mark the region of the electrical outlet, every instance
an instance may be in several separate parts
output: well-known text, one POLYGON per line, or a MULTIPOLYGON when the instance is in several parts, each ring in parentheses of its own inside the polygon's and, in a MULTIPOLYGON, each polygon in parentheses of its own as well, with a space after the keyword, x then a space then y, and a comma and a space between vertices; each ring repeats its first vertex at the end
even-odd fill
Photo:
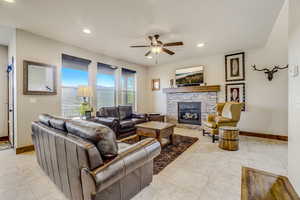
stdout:
POLYGON ((290 75, 293 77, 297 77, 299 74, 299 66, 297 65, 293 65, 293 67, 292 65, 290 69, 289 72, 290 70, 290 75))

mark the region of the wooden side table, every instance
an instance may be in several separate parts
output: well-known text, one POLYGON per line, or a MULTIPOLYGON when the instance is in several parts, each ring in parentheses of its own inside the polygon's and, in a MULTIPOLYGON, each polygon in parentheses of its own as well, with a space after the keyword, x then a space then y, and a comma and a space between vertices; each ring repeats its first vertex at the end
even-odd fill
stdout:
POLYGON ((152 121, 165 122, 165 115, 148 115, 148 121, 152 121))
POLYGON ((219 147, 222 149, 232 151, 237 151, 239 148, 239 129, 235 127, 220 127, 219 130, 219 147))

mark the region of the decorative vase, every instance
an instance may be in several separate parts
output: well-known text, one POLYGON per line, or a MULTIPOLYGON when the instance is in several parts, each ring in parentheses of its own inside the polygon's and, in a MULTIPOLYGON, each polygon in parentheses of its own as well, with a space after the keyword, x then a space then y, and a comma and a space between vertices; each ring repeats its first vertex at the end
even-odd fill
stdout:
POLYGON ((174 79, 171 79, 170 82, 170 88, 173 88, 174 86, 174 79))

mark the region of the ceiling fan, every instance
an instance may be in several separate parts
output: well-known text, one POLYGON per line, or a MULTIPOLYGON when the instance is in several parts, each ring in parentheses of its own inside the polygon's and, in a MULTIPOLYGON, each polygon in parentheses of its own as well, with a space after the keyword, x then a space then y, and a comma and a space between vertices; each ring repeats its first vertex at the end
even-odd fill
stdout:
POLYGON ((182 43, 184 42, 176 42, 168 43, 164 43, 159 40, 160 36, 160 35, 157 34, 153 36, 148 36, 148 37, 150 41, 150 45, 143 45, 129 46, 132 48, 150 48, 150 49, 145 55, 146 57, 150 55, 152 53, 157 55, 158 54, 162 53, 162 52, 166 53, 170 55, 174 55, 176 53, 164 47, 179 46, 185 45, 182 43))

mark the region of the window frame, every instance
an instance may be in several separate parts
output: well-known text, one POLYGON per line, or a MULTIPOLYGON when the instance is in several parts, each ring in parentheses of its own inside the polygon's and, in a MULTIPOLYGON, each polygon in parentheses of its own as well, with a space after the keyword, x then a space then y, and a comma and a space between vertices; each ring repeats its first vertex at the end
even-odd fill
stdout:
MULTIPOLYGON (((75 118, 80 116, 80 114, 74 115, 64 115, 63 102, 63 89, 68 87, 76 89, 77 88, 78 90, 78 87, 83 84, 81 84, 69 86, 67 85, 63 85, 63 70, 64 68, 69 69, 81 71, 80 69, 82 66, 83 70, 81 70, 87 73, 87 83, 83 85, 90 86, 90 68, 91 60, 81 58, 72 56, 66 54, 62 54, 62 60, 60 72, 60 90, 61 94, 60 99, 60 108, 61 116, 67 117, 70 118, 75 118), (72 66, 76 66, 77 67, 72 67, 72 66), (65 67, 68 66, 69 64, 69 67, 65 67)), ((93 99, 89 99, 90 103, 92 100, 93 99)), ((78 107, 81 105, 79 103, 78 107)), ((79 109, 78 108, 78 113, 79 113, 79 109)))

